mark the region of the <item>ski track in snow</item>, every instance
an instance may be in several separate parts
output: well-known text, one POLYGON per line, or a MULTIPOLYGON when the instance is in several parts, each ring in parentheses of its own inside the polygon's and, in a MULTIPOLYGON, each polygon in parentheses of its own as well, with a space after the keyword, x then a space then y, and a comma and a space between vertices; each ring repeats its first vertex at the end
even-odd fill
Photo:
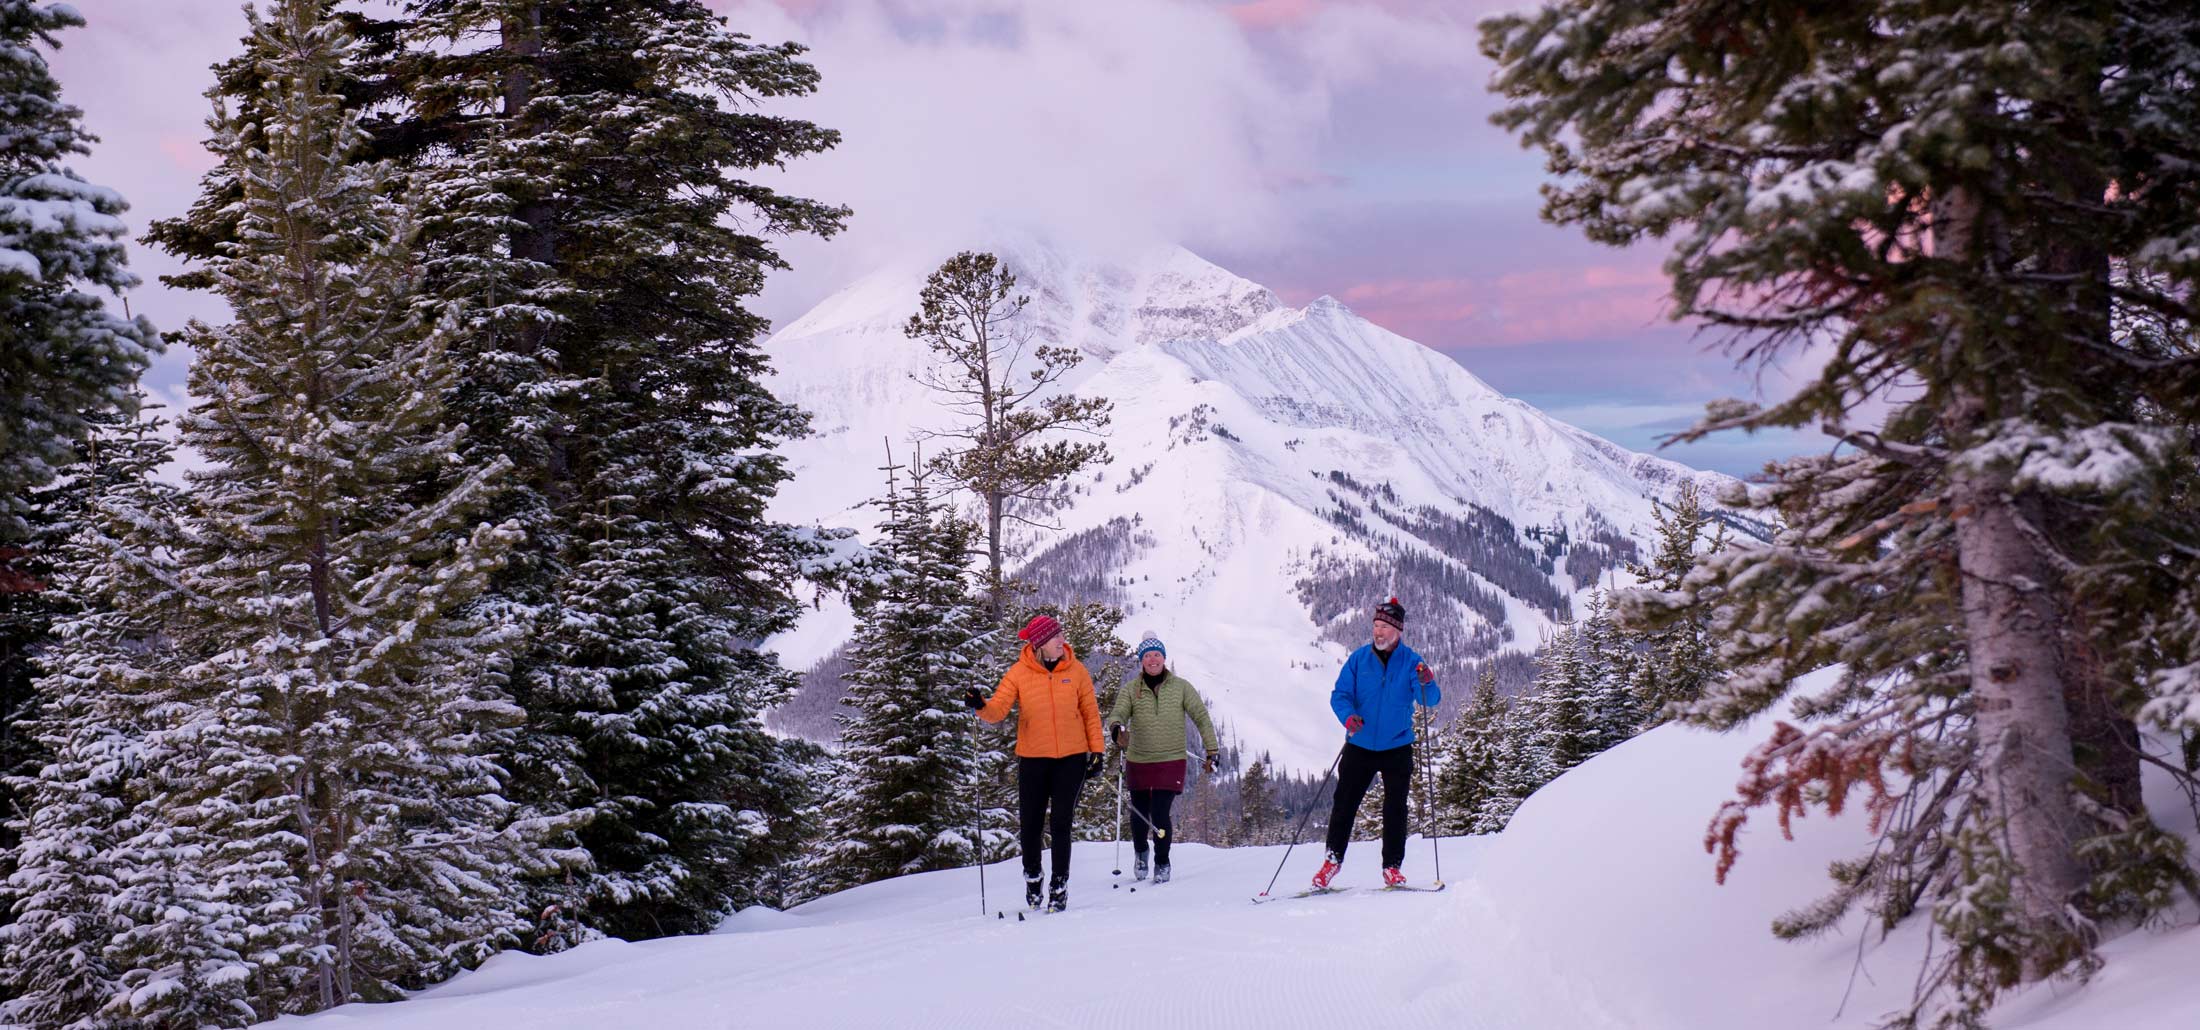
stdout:
MULTIPOLYGON (((1869 847, 1861 817, 1798 819, 1793 841, 1782 841, 1767 812, 1744 831, 1744 854, 1725 887, 1715 885, 1701 842, 1706 818, 1731 789, 1742 758, 1784 710, 1728 735, 1664 726, 1590 760, 1529 798, 1505 834, 1441 841, 1444 893, 1379 892, 1378 842, 1355 842, 1339 879, 1351 893, 1251 904, 1284 857, 1283 846, 1225 849, 1176 843, 1169 885, 1132 881, 1127 845, 1077 844, 1068 912, 1016 919, 1022 896, 1018 862, 986 867, 987 900, 1007 918, 978 914, 978 874, 968 867, 881 881, 779 912, 759 907, 738 912, 713 935, 640 942, 600 941, 551 957, 508 954, 404 1003, 351 1006, 275 1024, 305 1030, 497 1030, 884 1027, 1406 1030, 1747 1030, 1872 1027, 1907 1002, 1923 946, 1921 919, 1882 939, 1857 912, 1827 936, 1793 944, 1771 937, 1770 919, 1825 892, 1827 863, 1869 847)), ((2181 928, 2130 933, 2103 946, 2109 965, 2090 985, 2050 984, 2014 994, 1989 1020, 1996 1030, 2189 1030, 2200 1025, 2200 931, 2188 906, 2181 928)), ((2165 776, 2148 770, 2157 823, 2200 844, 2200 829, 2165 776)), ((1293 849, 1273 891, 1301 890, 1320 862, 1319 841, 1293 849)), ((1430 842, 1410 840, 1404 870, 1419 885, 1435 879, 1430 842)), ((1823 689, 1828 671, 1805 679, 1798 690, 1823 689)))
MULTIPOLYGON (((395 1006, 354 1006, 295 1022, 323 1027, 403 1026, 420 1030, 480 1030, 485 1027, 923 1027, 1428 1027, 1609 1026, 1577 983, 1562 983, 1540 962, 1507 963, 1503 953, 1433 947, 1429 927, 1486 926, 1490 916, 1473 892, 1383 894, 1373 889, 1261 907, 1249 903, 1281 858, 1282 847, 1229 849, 1177 844, 1172 883, 1156 887, 1110 874, 1112 844, 1079 843, 1071 883, 1071 907, 1061 914, 977 915, 977 876, 967 867, 870 885, 758 920, 744 913, 715 935, 642 943, 598 942, 556 957, 500 956, 479 972, 395 1006)), ((1021 902, 1019 864, 1011 860, 986 869, 989 901, 1021 902)), ((1277 886, 1289 890, 1310 876, 1320 852, 1301 846, 1277 886)), ((1372 884, 1377 873, 1375 847, 1362 844, 1347 859, 1347 872, 1372 884)), ((1446 866, 1468 867, 1484 840, 1446 840, 1446 866)), ((1426 864, 1428 843, 1415 839, 1418 863, 1426 864)))

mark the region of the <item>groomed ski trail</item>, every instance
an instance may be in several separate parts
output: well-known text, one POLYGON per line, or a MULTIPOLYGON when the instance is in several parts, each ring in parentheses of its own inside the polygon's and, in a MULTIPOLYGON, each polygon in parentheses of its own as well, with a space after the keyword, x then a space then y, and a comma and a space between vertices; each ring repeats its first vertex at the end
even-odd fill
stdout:
MULTIPOLYGON (((714 935, 633 943, 603 940, 556 956, 502 955, 474 973, 391 1008, 355 1005, 294 1023, 319 1027, 382 1026, 376 1015, 400 1016, 408 1030, 477 1030, 496 1025, 548 1030, 627 1026, 664 1030, 693 1027, 1179 1027, 1292 1026, 1413 1028, 1614 1027, 1581 984, 1555 980, 1548 965, 1485 949, 1477 943, 1512 936, 1488 931, 1493 918, 1477 893, 1456 889, 1422 898, 1386 897, 1377 889, 1303 906, 1252 906, 1245 901, 1273 872, 1283 849, 1175 845, 1173 881, 1156 889, 1109 873, 1109 843, 1078 844, 1067 912, 1016 917, 1021 903, 979 915, 976 871, 963 867, 864 886, 782 912, 747 909, 714 935)), ((1483 841, 1446 840, 1447 873, 1455 856, 1464 870, 1483 841)), ((1319 860, 1315 854, 1302 870, 1294 860, 1278 884, 1303 884, 1319 860)), ((1013 861, 987 866, 988 882, 1016 880, 1020 867, 1013 861)), ((1353 852, 1346 868, 1374 878, 1376 855, 1353 852)))

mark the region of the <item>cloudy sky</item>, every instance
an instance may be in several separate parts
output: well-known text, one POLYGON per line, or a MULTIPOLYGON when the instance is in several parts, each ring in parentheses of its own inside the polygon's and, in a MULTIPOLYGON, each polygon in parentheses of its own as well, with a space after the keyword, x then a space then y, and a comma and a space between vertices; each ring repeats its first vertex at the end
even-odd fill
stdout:
MULTIPOLYGON (((1490 124, 1489 63, 1476 51, 1476 18, 1519 3, 1412 0, 711 0, 739 29, 761 40, 801 40, 824 77, 821 92, 780 108, 842 131, 837 151, 790 166, 773 184, 855 209, 849 231, 829 242, 795 241, 785 249, 796 267, 773 281, 762 308, 781 323, 889 255, 933 250, 995 222, 1035 228, 1097 248, 1177 241, 1298 304, 1327 293, 1388 328, 1444 351, 1499 388, 1632 448, 1648 449, 1714 398, 1781 390, 1786 369, 1740 371, 1689 327, 1666 321, 1659 251, 1604 249, 1538 220, 1541 161, 1490 124)), ((210 160, 201 147, 210 63, 236 51, 243 20, 236 0, 76 0, 91 25, 65 35, 56 73, 102 143, 78 171, 129 196, 136 226, 183 211, 210 160)), ((130 299, 164 328, 222 312, 218 300, 164 290, 150 280, 174 268, 162 254, 141 247, 133 261, 150 283, 130 299)), ((1789 436, 1712 442, 1669 452, 1680 460, 1743 475, 1768 458, 1824 444, 1789 436)), ((166 357, 153 378, 163 391, 180 390, 185 354, 166 357)))

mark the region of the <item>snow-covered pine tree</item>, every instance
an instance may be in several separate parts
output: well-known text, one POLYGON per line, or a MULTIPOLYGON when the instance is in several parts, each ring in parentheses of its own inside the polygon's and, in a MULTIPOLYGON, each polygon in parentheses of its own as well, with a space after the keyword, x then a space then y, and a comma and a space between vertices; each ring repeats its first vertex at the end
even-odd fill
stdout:
POLYGON ((1535 747, 1550 763, 1552 776, 1561 773, 1588 759, 1600 749, 1604 736, 1598 713, 1597 677, 1585 647, 1585 629, 1582 623, 1562 623, 1536 655, 1537 676, 1515 707, 1523 710, 1535 727, 1535 747))
POLYGON ((797 617, 793 588, 814 550, 803 535, 766 517, 766 504, 789 474, 773 445, 803 432, 806 418, 763 388, 762 319, 743 307, 779 259, 771 235, 836 232, 847 212, 735 177, 832 147, 838 134, 756 106, 761 99, 811 93, 818 76, 795 45, 760 45, 733 31, 700 0, 409 0, 390 32, 390 49, 354 62, 356 75, 399 103, 374 126, 381 151, 406 159, 428 198, 426 253, 433 290, 469 312, 453 347, 463 365, 456 400, 475 426, 470 463, 509 457, 519 466, 518 487, 499 508, 529 533, 490 602, 534 627, 515 657, 514 693, 529 715, 516 795, 548 818, 574 811, 590 818, 578 839, 593 868, 543 885, 535 904, 578 915, 590 928, 632 938, 707 930, 797 855, 784 832, 815 785, 760 723, 761 712, 791 694, 797 680, 757 645, 797 617))
POLYGON ((1587 708, 1590 730, 1588 752, 1591 757, 1632 738, 1643 726, 1647 712, 1633 688, 1642 659, 1633 639, 1616 624, 1607 594, 1600 589, 1592 593, 1587 612, 1578 629, 1576 645, 1586 683, 1587 708))
MULTIPOLYGON (((798 857, 774 864, 764 882, 753 891, 753 902, 781 910, 821 895, 819 867, 807 858, 825 837, 825 829, 834 800, 826 788, 841 780, 843 763, 835 752, 823 745, 805 739, 791 737, 783 740, 782 763, 791 775, 810 786, 788 816, 774 822, 772 830, 773 848, 798 857)), ((544 926, 543 932, 546 942, 572 930, 571 926, 544 926)))
POLYGON ((1437 821, 1440 831, 1446 834, 1474 833, 1477 815, 1497 789, 1507 703, 1498 693, 1494 663, 1486 663, 1469 701, 1445 730, 1441 760, 1435 782, 1437 821))
POLYGON ((164 559, 175 538, 169 518, 177 502, 174 489, 152 477, 172 454, 161 423, 117 414, 95 421, 80 459, 67 468, 65 487, 78 508, 65 521, 70 533, 55 551, 51 598, 60 613, 50 645, 40 654, 39 709, 10 728, 36 745, 45 760, 8 778, 12 807, 6 884, 0 891, 12 924, 0 929, 0 978, 7 1001, 0 1005, 0 1020, 12 1025, 83 1027, 106 1025, 98 1015, 121 991, 121 972, 105 949, 131 925, 125 914, 109 905, 125 870, 139 859, 120 847, 133 833, 148 760, 140 714, 126 699, 143 696, 168 657, 160 637, 161 615, 173 610, 175 571, 164 559))
POLYGON ((1593 592, 1581 622, 1562 623, 1535 656, 1536 675, 1528 690, 1509 707, 1535 728, 1532 748, 1548 766, 1547 777, 1553 777, 1630 738, 1641 727, 1643 711, 1631 688, 1632 671, 1638 659, 1626 634, 1618 630, 1602 591, 1593 592))
POLYGON ((509 747, 521 714, 505 694, 499 650, 515 643, 515 628, 467 615, 519 533, 477 517, 510 465, 455 466, 465 432, 442 407, 456 372, 445 351, 455 324, 421 291, 412 246, 416 219, 386 164, 363 161, 364 132, 329 90, 351 42, 320 0, 281 0, 251 19, 249 52, 268 88, 251 118, 216 105, 214 146, 241 188, 237 238, 206 270, 236 316, 225 325, 191 324, 193 406, 181 426, 209 467, 194 472, 173 555, 182 603, 161 630, 178 652, 174 668, 135 700, 161 765, 152 769, 137 834, 121 846, 158 860, 122 875, 116 906, 138 922, 109 952, 130 994, 110 1014, 154 1024, 206 1020, 226 1026, 361 999, 396 998, 514 943, 525 924, 519 878, 554 868, 504 796, 507 775, 494 756, 509 747))
MULTIPOLYGON (((1696 699, 1719 673, 1706 612, 1692 609, 1656 626, 1626 628, 1641 644, 1641 652, 1630 683, 1651 724, 1665 721, 1676 708, 1696 699)), ((1715 524, 1693 481, 1683 481, 1672 504, 1655 504, 1653 514, 1658 542, 1649 562, 1628 567, 1646 590, 1677 593, 1703 553, 1723 550, 1727 543, 1724 523, 1715 524)))
POLYGON ((159 343, 149 323, 113 313, 100 293, 118 296, 138 281, 126 269, 125 201, 117 192, 85 181, 64 163, 88 152, 94 138, 83 129, 81 110, 64 102, 46 59, 62 31, 85 24, 72 5, 32 0, 0 0, 0 195, 0 325, 7 326, 7 345, 0 348, 0 589, 7 589, 8 565, 30 531, 21 506, 31 490, 51 481, 102 412, 131 410, 132 390, 159 343))
POLYGON ((1499 724, 1493 784, 1469 822, 1468 832, 1484 834, 1502 832, 1522 802, 1558 774, 1550 757, 1541 745, 1541 729, 1533 707, 1523 697, 1508 706, 1499 724))
POLYGON ((1708 557, 1678 590, 1630 598, 1641 617, 1706 605, 1730 675, 1683 710, 1687 720, 1729 728, 1781 701, 1797 675, 1830 662, 1845 665, 1833 689, 1792 702, 1798 715, 1837 717, 1807 731, 1784 724, 1748 761, 1741 797, 1716 816, 1710 837, 1731 863, 1733 835, 1754 805, 1842 807, 1855 787, 1891 826, 1888 842, 1838 876, 1836 896, 1791 924, 1805 933, 1860 896, 1891 921, 1929 901, 1949 943, 1904 1021, 1971 1025, 2004 987, 2093 966, 2100 918, 2147 911, 2192 871, 2137 807, 2132 683, 2149 684, 2165 722, 2193 718, 2194 620, 2141 613, 2129 594, 2168 600, 2193 527, 2178 485, 2189 484, 2200 359, 2122 331, 2133 313, 2163 319, 2189 340, 2200 261, 2200 166, 2159 160, 2200 142, 2200 101, 2193 90, 2200 16, 2189 4, 2038 5, 2008 0, 1768 8, 1727 0, 1650 7, 1599 0, 1567 0, 1484 23, 1484 43, 1511 104, 1497 117, 1552 157, 1545 215, 1612 244, 1669 236, 1675 315, 1730 328, 1745 360, 1768 361, 1810 345, 1831 355, 1817 376, 1771 407, 1719 403, 1693 433, 1817 424, 1855 449, 1776 465, 1765 488, 1728 500, 1778 508, 1787 527, 1771 544, 1708 557), (1877 425, 1859 424, 1895 382, 1904 387, 1877 425))
MULTIPOLYGON (((55 603, 42 589, 54 572, 56 547, 70 535, 69 514, 82 508, 81 499, 51 487, 97 420, 129 416, 136 381, 160 343, 149 322, 115 314, 104 294, 118 296, 138 281, 126 268, 125 200, 114 191, 82 180, 65 162, 88 152, 94 138, 82 128, 82 111, 64 102, 46 58, 63 31, 84 24, 71 5, 37 0, 0 0, 0 326, 6 326, 0 350, 0 728, 35 716, 34 655, 46 643, 55 603)), ((41 758, 30 734, 0 731, 0 778, 30 773, 41 758)), ((0 810, 19 811, 5 786, 0 786, 0 810)))
POLYGON ((969 581, 975 527, 932 493, 921 459, 904 485, 897 482, 899 466, 889 466, 886 496, 877 503, 884 513, 873 580, 850 593, 860 628, 847 654, 851 666, 841 723, 841 772, 829 793, 834 798, 814 860, 821 893, 900 875, 967 864, 977 855, 979 763, 961 694, 970 687, 990 688, 991 615, 969 581))

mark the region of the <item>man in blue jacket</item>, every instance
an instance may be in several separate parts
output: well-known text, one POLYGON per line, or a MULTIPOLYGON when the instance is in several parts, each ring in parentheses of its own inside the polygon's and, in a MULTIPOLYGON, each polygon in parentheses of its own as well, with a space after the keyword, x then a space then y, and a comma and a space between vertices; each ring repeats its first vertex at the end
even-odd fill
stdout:
POLYGON ((1327 888, 1342 862, 1357 811, 1374 777, 1380 772, 1384 785, 1382 847, 1383 880, 1386 887, 1403 886, 1406 881, 1400 869, 1405 853, 1409 788, 1413 768, 1414 704, 1435 707, 1442 697, 1433 673, 1413 650, 1401 643, 1406 612, 1394 596, 1374 608, 1371 644, 1358 649, 1346 660, 1333 689, 1331 705, 1347 733, 1329 826, 1325 862, 1312 880, 1316 888, 1327 888))

